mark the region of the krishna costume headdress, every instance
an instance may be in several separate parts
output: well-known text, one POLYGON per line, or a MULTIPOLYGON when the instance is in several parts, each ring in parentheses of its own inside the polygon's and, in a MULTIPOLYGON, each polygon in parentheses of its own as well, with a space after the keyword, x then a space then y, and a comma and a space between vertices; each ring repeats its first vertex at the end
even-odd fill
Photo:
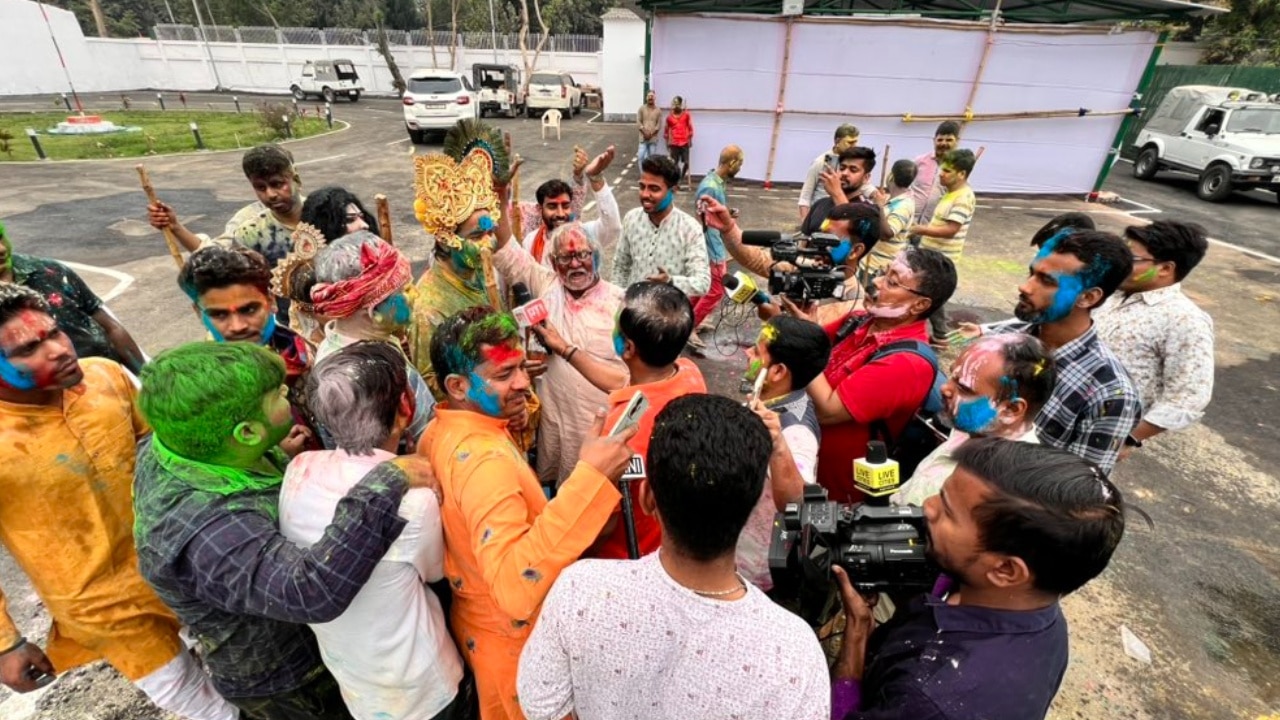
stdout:
POLYGON ((299 223, 291 236, 292 250, 273 268, 270 288, 273 295, 290 299, 298 305, 299 310, 310 313, 314 311, 310 301, 309 286, 315 283, 314 259, 320 250, 327 245, 327 240, 318 228, 308 223, 299 223))
POLYGON ((475 120, 462 120, 451 129, 444 140, 444 152, 414 157, 415 215, 426 231, 434 237, 438 247, 457 249, 462 248, 462 239, 455 234, 458 227, 477 210, 487 210, 495 223, 501 215, 494 182, 503 183, 509 179, 509 160, 502 134, 496 129, 475 120))

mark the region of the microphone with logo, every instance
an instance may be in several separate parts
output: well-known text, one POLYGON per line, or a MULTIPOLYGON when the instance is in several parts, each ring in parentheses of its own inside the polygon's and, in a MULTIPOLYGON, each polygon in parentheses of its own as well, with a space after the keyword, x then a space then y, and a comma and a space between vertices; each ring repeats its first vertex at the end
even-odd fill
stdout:
POLYGON ((512 285, 512 294, 515 306, 512 312, 524 334, 524 342, 526 350, 526 358, 531 362, 545 362, 547 358, 547 350, 529 328, 543 322, 548 318, 549 312, 544 301, 540 299, 534 299, 526 283, 518 282, 512 285))
POLYGON ((750 275, 740 270, 723 278, 723 283, 731 301, 741 305, 749 302, 758 306, 770 304, 772 300, 768 294, 760 289, 750 275))

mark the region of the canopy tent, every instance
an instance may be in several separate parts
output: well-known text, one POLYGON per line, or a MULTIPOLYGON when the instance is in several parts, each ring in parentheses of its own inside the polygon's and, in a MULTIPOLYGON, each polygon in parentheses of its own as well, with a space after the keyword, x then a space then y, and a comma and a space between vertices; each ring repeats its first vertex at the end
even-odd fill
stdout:
MULTIPOLYGON (((1227 9, 1178 0, 805 0, 803 13, 810 15, 900 14, 942 19, 971 20, 987 18, 998 8, 1003 21, 1015 23, 1107 23, 1144 20, 1172 21, 1223 12, 1227 9)), ((784 0, 640 0, 641 7, 659 13, 727 12, 758 14, 780 14, 784 0)))

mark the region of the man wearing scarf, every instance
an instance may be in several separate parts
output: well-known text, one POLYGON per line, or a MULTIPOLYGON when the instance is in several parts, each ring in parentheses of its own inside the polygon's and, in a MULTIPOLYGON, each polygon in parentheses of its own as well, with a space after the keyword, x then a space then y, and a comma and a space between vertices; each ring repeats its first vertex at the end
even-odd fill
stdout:
POLYGON ((340 501, 322 540, 303 550, 278 532, 278 500, 287 458, 277 445, 292 428, 283 361, 268 349, 249 343, 191 343, 161 353, 142 371, 138 404, 154 435, 140 452, 134 480, 135 537, 141 574, 200 642, 215 687, 250 720, 349 720, 336 683, 323 665, 313 634, 302 624, 334 620, 347 608, 405 525, 397 510, 407 489, 435 483, 427 466, 403 457, 378 465, 340 501))

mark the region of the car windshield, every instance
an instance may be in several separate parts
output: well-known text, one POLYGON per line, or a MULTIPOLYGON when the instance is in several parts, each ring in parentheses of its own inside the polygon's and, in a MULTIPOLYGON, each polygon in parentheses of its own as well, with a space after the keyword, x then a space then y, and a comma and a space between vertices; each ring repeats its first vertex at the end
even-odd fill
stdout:
POLYGON ((1226 132, 1273 134, 1280 134, 1280 108, 1252 108, 1235 110, 1231 114, 1226 127, 1226 132))
POLYGON ((531 84, 544 85, 561 85, 560 75, 544 73, 537 73, 532 76, 530 80, 531 84))
POLYGON ((408 83, 408 92, 416 94, 443 94, 456 93, 462 89, 462 85, 458 78, 411 78, 408 83))

